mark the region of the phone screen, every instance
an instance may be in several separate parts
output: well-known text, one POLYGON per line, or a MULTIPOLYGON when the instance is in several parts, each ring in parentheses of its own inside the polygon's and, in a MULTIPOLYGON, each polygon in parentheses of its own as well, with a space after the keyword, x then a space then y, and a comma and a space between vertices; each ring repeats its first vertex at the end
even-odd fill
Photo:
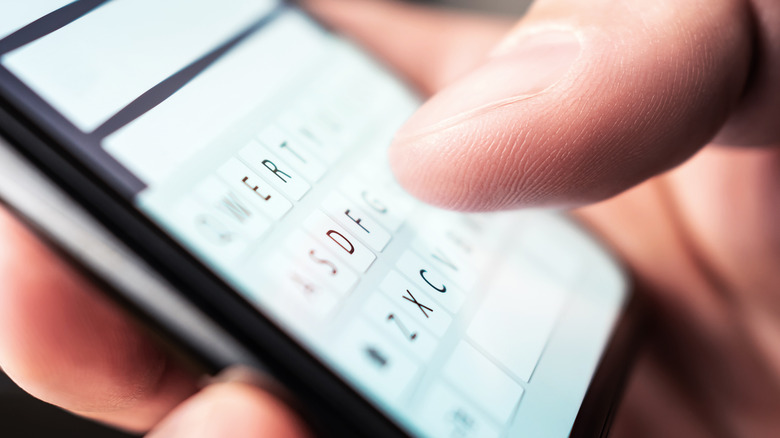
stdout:
POLYGON ((534 211, 496 214, 461 214, 434 209, 411 198, 395 182, 384 155, 394 132, 421 102, 396 76, 350 42, 327 30, 290 3, 268 0, 126 0, 98 1, 39 0, 4 6, 0 18, 0 74, 24 103, 34 107, 70 141, 72 152, 243 296, 408 433, 429 437, 567 436, 629 292, 620 270, 591 239, 558 213, 534 211))

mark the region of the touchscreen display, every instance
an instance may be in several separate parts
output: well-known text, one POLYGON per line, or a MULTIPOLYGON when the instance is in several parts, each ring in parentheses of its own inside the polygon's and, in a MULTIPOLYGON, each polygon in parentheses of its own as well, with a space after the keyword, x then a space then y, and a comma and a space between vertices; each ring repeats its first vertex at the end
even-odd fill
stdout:
POLYGON ((437 210, 413 200, 395 182, 384 157, 393 133, 421 101, 384 67, 354 45, 322 27, 292 4, 270 0, 129 0, 95 1, 38 0, 4 5, 0 14, 0 78, 5 87, 66 137, 71 151, 252 303, 410 434, 425 436, 488 437, 511 436, 567 436, 626 297, 626 284, 618 269, 584 234, 557 213, 544 212, 468 215, 437 210))

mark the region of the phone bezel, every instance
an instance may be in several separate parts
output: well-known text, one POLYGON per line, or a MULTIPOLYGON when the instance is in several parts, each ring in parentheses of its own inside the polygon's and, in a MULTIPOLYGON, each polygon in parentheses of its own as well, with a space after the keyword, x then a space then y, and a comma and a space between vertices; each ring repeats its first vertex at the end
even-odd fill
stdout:
MULTIPOLYGON (((120 240, 148 265, 152 267, 194 305, 255 356, 255 360, 298 397, 303 409, 316 418, 315 427, 330 435, 335 431, 340 435, 406 436, 405 432, 393 421, 272 322, 132 205, 124 196, 104 181, 104 176, 99 175, 70 152, 77 146, 51 121, 59 115, 20 83, 9 83, 6 77, 0 84, 0 134, 35 167, 39 169, 76 204, 84 208, 107 230, 120 240)), ((616 379, 598 377, 613 375, 626 367, 626 346, 615 342, 616 335, 625 335, 626 328, 614 332, 587 392, 572 430, 572 436, 592 436, 595 421, 605 423, 613 407, 616 379)), ((207 372, 212 374, 232 365, 231 358, 218 354, 205 342, 199 342, 159 317, 164 311, 153 316, 129 296, 123 295, 112 286, 112 279, 92 276, 118 302, 155 331, 163 332, 167 341, 181 350, 194 363, 207 372)), ((620 318, 625 321, 635 320, 633 304, 620 318)), ((44 237, 46 224, 32 224, 44 237)), ((80 268, 89 275, 89 265, 80 268)), ((57 242, 51 241, 52 246, 57 247, 57 242)))

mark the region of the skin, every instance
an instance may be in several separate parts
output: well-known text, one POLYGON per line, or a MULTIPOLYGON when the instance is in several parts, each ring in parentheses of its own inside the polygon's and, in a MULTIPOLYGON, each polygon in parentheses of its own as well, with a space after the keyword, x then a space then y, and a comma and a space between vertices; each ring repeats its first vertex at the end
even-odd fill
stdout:
MULTIPOLYGON (((650 307, 652 326, 616 420, 613 436, 773 436, 780 425, 780 249, 780 122, 780 3, 774 0, 606 1, 542 0, 517 25, 493 18, 439 12, 375 0, 318 0, 305 5, 364 44, 426 94, 435 96, 400 132, 389 155, 398 179, 410 193, 441 207, 473 211, 543 206, 581 207, 575 214, 627 261, 650 307), (477 75, 498 58, 519 56, 530 35, 551 31, 573 35, 581 51, 554 83, 527 98, 516 99, 522 80, 491 83, 485 94, 504 104, 469 108, 477 75), (456 119, 440 116, 463 104, 456 119)), ((291 411, 261 387, 233 381, 198 389, 195 378, 175 363, 85 281, 64 264, 5 212, 0 215, 0 365, 18 384, 37 397, 96 420, 159 437, 306 436, 306 425, 291 411)), ((528 71, 508 62, 503 77, 525 78, 528 71)))

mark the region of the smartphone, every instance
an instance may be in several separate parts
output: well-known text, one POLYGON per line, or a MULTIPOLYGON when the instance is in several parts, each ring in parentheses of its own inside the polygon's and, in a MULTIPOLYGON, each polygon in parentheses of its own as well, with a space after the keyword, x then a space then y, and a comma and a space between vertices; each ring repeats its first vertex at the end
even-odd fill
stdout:
POLYGON ((599 436, 606 433, 636 341, 631 283, 619 263, 592 237, 561 212, 534 211, 488 214, 464 214, 439 210, 416 201, 398 186, 387 164, 386 151, 395 130, 420 104, 420 98, 384 65, 289 2, 270 0, 38 0, 6 3, 0 10, 0 194, 5 204, 173 348, 211 374, 235 365, 249 366, 280 382, 319 433, 338 436, 513 437, 599 436))

